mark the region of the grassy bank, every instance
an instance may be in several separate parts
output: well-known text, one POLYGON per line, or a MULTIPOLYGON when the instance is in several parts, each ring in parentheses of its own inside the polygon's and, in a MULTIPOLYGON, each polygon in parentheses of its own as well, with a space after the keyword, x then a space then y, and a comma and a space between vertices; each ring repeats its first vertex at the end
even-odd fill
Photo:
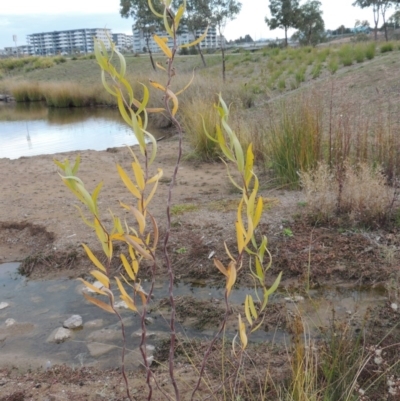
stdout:
MULTIPOLYGON (((399 42, 380 43, 364 42, 317 48, 308 47, 293 49, 266 48, 255 52, 236 50, 227 53, 227 78, 224 84, 221 78, 220 55, 206 55, 207 67, 202 69, 199 56, 181 56, 176 59, 177 78, 174 82, 174 91, 182 89, 191 80, 194 67, 196 76, 191 87, 180 96, 180 111, 188 139, 192 145, 194 156, 206 160, 220 157, 202 131, 203 123, 200 113, 204 116, 207 129, 212 134, 215 118, 212 105, 218 92, 222 92, 226 101, 232 104, 231 122, 243 143, 254 141, 257 159, 273 171, 278 185, 295 187, 299 185, 299 172, 311 169, 322 162, 332 167, 342 164, 346 159, 352 163, 366 163, 372 166, 383 166, 384 172, 391 180, 400 168, 400 143, 397 135, 398 123, 396 117, 400 101, 399 91, 395 90, 392 82, 400 82, 399 42)), ((76 107, 101 104, 113 104, 113 100, 104 90, 100 81, 100 73, 95 61, 90 57, 75 59, 32 57, 28 58, 2 60, 0 66, 3 76, 0 82, 0 90, 12 93, 17 101, 45 101, 50 107, 76 107), (35 64, 43 68, 32 68, 35 64)), ((127 56, 127 78, 134 83, 134 90, 141 92, 140 82, 147 83, 149 78, 158 81, 160 73, 151 71, 148 56, 127 56)), ((150 87, 152 106, 159 107, 163 103, 158 93, 150 87)), ((163 64, 163 57, 156 56, 156 62, 163 64)))

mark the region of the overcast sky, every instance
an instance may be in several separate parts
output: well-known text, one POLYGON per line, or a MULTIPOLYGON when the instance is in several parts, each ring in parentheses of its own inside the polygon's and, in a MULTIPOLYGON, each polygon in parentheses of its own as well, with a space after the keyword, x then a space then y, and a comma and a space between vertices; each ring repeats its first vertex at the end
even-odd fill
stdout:
MULTIPOLYGON (((69 0, 65 1, 43 0, 0 0, 0 48, 14 45, 12 36, 17 34, 18 44, 26 44, 26 35, 32 33, 84 28, 109 28, 115 33, 119 32, 132 34, 131 30, 132 20, 121 18, 119 14, 119 0, 69 0)), ((249 34, 254 39, 283 37, 281 30, 270 31, 264 21, 265 16, 269 14, 269 0, 242 0, 242 11, 234 21, 228 23, 225 29, 225 35, 228 40, 249 34)), ((372 26, 372 9, 362 10, 351 5, 354 0, 321 0, 326 29, 334 29, 343 24, 348 27, 353 27, 356 19, 369 20, 372 26)))

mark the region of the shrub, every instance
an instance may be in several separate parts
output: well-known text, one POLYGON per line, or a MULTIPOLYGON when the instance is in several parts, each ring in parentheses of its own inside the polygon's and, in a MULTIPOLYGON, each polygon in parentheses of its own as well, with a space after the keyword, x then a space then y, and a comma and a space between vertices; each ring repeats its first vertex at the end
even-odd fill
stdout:
POLYGON ((369 43, 366 47, 365 53, 366 57, 368 60, 372 60, 375 56, 376 48, 375 43, 369 43))
POLYGON ((381 53, 384 53, 393 51, 394 49, 393 43, 389 42, 388 42, 384 44, 383 44, 380 49, 381 53))
POLYGON ((338 63, 337 58, 333 57, 331 58, 330 59, 328 65, 328 69, 331 73, 332 75, 335 74, 338 69, 338 63))
POLYGON ((182 125, 189 142, 194 150, 194 155, 198 158, 204 160, 213 160, 219 157, 220 153, 218 144, 209 139, 204 132, 204 128, 214 139, 216 136, 215 127, 218 119, 213 106, 210 102, 199 100, 192 100, 181 105, 181 113, 182 125))
POLYGON ((358 45, 354 47, 354 57, 357 63, 361 63, 364 61, 365 57, 365 46, 362 45, 358 45))
POLYGON ((391 207, 395 194, 395 190, 387 185, 387 180, 380 169, 375 169, 364 163, 355 165, 345 162, 343 173, 336 169, 329 169, 328 165, 324 163, 319 164, 313 171, 300 171, 301 184, 306 195, 306 199, 311 215, 319 221, 326 221, 338 215, 344 215, 351 224, 361 224, 370 226, 387 220, 391 211, 391 207))
POLYGON ((315 79, 319 77, 321 73, 322 69, 322 65, 321 62, 317 62, 313 68, 312 73, 312 78, 315 79))
POLYGON ((321 155, 322 135, 322 126, 321 122, 322 114, 322 109, 316 98, 301 96, 289 101, 284 101, 280 103, 267 129, 267 137, 269 153, 268 155, 271 161, 271 166, 276 176, 279 183, 293 187, 297 187, 299 182, 298 171, 307 171, 314 168, 319 160, 321 155))
POLYGON ((342 64, 345 66, 351 66, 353 63, 353 48, 349 45, 344 45, 339 49, 338 54, 341 65, 342 64))

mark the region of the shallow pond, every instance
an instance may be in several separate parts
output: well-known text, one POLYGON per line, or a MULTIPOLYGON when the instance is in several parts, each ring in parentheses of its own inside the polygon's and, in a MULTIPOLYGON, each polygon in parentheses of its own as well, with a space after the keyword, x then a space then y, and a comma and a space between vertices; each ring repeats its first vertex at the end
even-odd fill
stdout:
POLYGON ((137 143, 132 131, 121 118, 117 110, 105 108, 78 108, 58 109, 48 108, 39 103, 7 105, 0 104, 0 158, 4 157, 14 159, 24 156, 30 156, 86 149, 99 150, 126 145, 133 145, 137 143))
MULTIPOLYGON (((37 367, 63 363, 73 366, 84 365, 94 365, 100 368, 119 366, 121 354, 121 336, 117 317, 100 309, 86 301, 82 295, 83 285, 77 280, 64 279, 41 281, 28 280, 17 273, 18 263, 0 264, 0 304, 4 302, 10 305, 0 311, 0 347, 1 351, 0 366, 37 367), (62 327, 64 321, 75 313, 83 317, 83 328, 75 331, 70 339, 59 344, 49 341, 49 337, 55 329, 62 327), (14 319, 15 323, 10 326, 5 325, 8 319, 14 319)), ((140 320, 136 315, 125 309, 119 309, 127 327, 128 354, 127 359, 127 366, 131 368, 139 367, 141 358, 138 351, 140 339, 135 333, 140 327, 140 320)), ((190 284, 179 284, 174 287, 175 296, 190 295, 203 300, 217 299, 222 300, 224 290, 206 287, 195 287, 190 284)), ((148 327, 149 331, 155 333, 147 341, 151 347, 156 341, 166 337, 168 332, 168 323, 157 310, 148 315, 154 319, 148 327)), ((189 337, 209 338, 218 329, 199 330, 177 324, 177 331, 189 337)), ((156 283, 154 304, 168 295, 168 284, 160 282, 156 283)), ((284 333, 268 333, 260 331, 254 336, 253 341, 271 341, 278 336, 282 341, 284 333)), ((246 289, 235 291, 234 302, 243 302, 246 289)), ((235 332, 227 332, 228 337, 233 337, 235 332)), ((146 291, 150 283, 142 283, 146 291)))

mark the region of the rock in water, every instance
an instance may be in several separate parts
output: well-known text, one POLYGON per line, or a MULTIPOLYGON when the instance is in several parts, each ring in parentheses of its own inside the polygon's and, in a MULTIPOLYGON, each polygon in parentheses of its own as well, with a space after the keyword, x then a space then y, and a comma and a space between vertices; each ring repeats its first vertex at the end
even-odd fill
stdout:
POLYGON ((0 302, 0 310, 7 308, 9 305, 8 303, 4 302, 0 302))
POLYGON ((71 329, 76 329, 82 327, 83 323, 82 317, 79 315, 72 315, 71 317, 64 321, 63 326, 64 328, 71 329))
POLYGON ((54 336, 54 339, 56 343, 60 343, 71 337, 71 330, 67 329, 62 327, 57 330, 54 336))

